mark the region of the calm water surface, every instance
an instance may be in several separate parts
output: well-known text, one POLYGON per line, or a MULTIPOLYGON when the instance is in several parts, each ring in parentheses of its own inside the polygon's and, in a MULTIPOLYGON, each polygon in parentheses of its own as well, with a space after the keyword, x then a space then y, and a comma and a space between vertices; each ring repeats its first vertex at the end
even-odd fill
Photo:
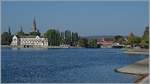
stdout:
POLYGON ((2 54, 1 58, 2 70, 1 69, 2 75, 2 82, 17 83, 15 82, 28 83, 62 83, 66 82, 73 83, 87 83, 85 82, 92 83, 119 83, 124 82, 124 83, 128 82, 129 83, 134 81, 135 77, 131 75, 119 73, 117 73, 113 70, 116 68, 122 67, 135 62, 144 58, 146 58, 144 56, 140 56, 136 55, 132 56, 132 55, 123 54, 121 50, 117 49, 28 49, 20 49, 2 48, 2 54))

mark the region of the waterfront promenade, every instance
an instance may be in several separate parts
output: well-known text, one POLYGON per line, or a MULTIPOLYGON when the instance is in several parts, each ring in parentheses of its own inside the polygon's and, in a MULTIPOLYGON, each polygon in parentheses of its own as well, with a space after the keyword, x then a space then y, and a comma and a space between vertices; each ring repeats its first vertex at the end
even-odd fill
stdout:
POLYGON ((126 73, 130 74, 139 75, 143 75, 148 74, 148 58, 147 58, 143 60, 141 60, 133 64, 131 64, 127 66, 117 69, 118 72, 126 73))
POLYGON ((123 49, 123 53, 128 54, 136 54, 149 55, 149 49, 123 49))
MULTIPOLYGON (((138 78, 137 79, 135 82, 135 83, 142 84, 147 84, 149 79, 149 68, 148 70, 149 66, 149 58, 146 58, 137 62, 121 68, 116 69, 117 73, 118 72, 129 74, 137 75, 138 78)), ((148 51, 150 50, 146 49, 127 49, 122 53, 131 54, 140 54, 144 55, 149 56, 149 52, 148 51)))

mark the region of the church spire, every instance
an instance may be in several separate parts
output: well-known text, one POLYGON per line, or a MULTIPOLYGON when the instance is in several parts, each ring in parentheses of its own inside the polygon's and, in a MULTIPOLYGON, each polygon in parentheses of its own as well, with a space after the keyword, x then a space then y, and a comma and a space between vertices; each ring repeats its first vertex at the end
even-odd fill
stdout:
POLYGON ((10 27, 9 25, 8 32, 10 36, 11 34, 11 32, 10 27))
POLYGON ((36 23, 35 18, 34 17, 33 23, 32 32, 37 32, 36 23))
POLYGON ((20 30, 20 32, 23 32, 23 29, 21 25, 20 30))

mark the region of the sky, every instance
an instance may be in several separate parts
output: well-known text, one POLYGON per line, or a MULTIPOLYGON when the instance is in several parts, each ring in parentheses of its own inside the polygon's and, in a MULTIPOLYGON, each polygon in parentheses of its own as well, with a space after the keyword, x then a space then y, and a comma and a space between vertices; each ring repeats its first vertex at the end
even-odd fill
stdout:
POLYGON ((61 1, 32 1, 34 2, 28 1, 4 1, 6 2, 2 2, 2 29, 1 27, 2 32, 8 31, 8 27, 10 26, 12 34, 13 33, 15 33, 19 31, 21 26, 23 27, 23 31, 26 32, 31 32, 32 30, 33 19, 35 18, 36 20, 37 28, 43 33, 47 31, 49 29, 56 29, 61 31, 70 30, 73 32, 77 32, 82 36, 106 35, 127 35, 131 32, 135 33, 137 35, 142 35, 146 26, 148 26, 148 2, 140 1, 139 2, 133 1, 121 1, 123 2, 115 1, 106 1, 108 2, 100 1, 89 1, 91 2, 85 1, 76 1, 72 2, 66 1, 65 2, 61 1))

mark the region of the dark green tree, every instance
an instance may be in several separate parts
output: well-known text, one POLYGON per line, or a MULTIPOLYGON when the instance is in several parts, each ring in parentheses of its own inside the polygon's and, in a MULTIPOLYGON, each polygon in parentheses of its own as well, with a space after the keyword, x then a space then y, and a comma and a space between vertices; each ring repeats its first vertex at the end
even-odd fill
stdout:
POLYGON ((145 48, 149 48, 149 28, 148 25, 145 29, 144 33, 142 37, 141 44, 140 42, 141 46, 141 47, 145 48))
POLYGON ((72 36, 71 31, 67 30, 65 32, 65 44, 71 45, 72 43, 71 44, 72 40, 72 36))
POLYGON ((65 36, 64 32, 61 32, 60 35, 60 44, 64 45, 65 43, 65 36))
POLYGON ((118 35, 114 37, 114 42, 116 42, 122 44, 125 42, 125 38, 123 36, 119 35, 118 35))
POLYGON ((61 39, 60 36, 60 32, 58 30, 52 29, 50 29, 43 35, 48 38, 49 45, 55 46, 59 46, 61 42, 60 43, 61 39))
POLYGON ((149 43, 149 27, 146 27, 144 33, 142 37, 143 39, 146 43, 149 43))
POLYGON ((77 46, 79 38, 79 37, 78 33, 74 32, 76 33, 72 32, 72 44, 73 46, 77 46))
POLYGON ((134 46, 135 38, 134 34, 132 33, 130 33, 127 39, 127 41, 128 39, 127 44, 132 46, 133 47, 134 46))
POLYGON ((78 46, 82 47, 86 47, 84 48, 88 47, 88 39, 84 38, 80 38, 78 42, 78 46))
POLYGON ((10 32, 3 32, 1 35, 1 44, 4 45, 10 45, 12 40, 12 35, 11 37, 10 32))
POLYGON ((135 36, 134 39, 134 44, 139 46, 141 42, 141 37, 135 36))
POLYGON ((97 40, 95 39, 90 39, 88 42, 88 47, 93 48, 99 48, 101 46, 97 44, 97 40))

